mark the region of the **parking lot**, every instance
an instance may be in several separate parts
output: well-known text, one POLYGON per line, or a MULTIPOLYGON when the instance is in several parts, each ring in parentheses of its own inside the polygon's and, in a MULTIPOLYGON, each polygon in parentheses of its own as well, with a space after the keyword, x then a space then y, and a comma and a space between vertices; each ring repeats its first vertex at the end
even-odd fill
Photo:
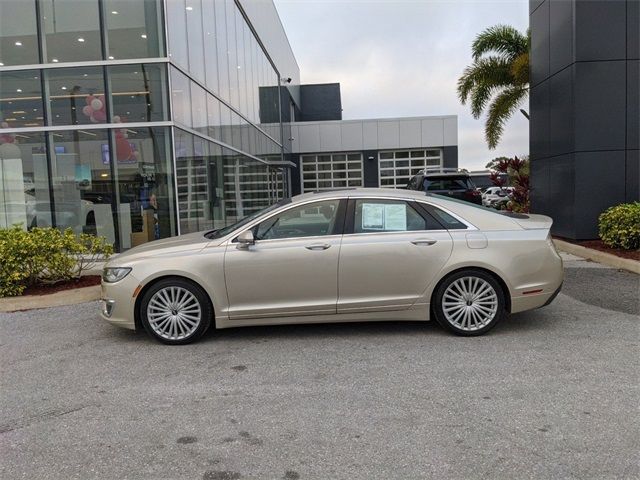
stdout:
POLYGON ((433 323, 377 323, 243 328, 211 332, 199 344, 170 348, 153 341, 145 334, 119 330, 99 320, 97 303, 0 315, 1 407, 0 417, 1 479, 92 479, 255 479, 524 478, 639 478, 640 422, 638 411, 639 276, 570 257, 566 263, 565 287, 555 302, 546 308, 513 316, 483 338, 459 338, 446 333, 433 323))

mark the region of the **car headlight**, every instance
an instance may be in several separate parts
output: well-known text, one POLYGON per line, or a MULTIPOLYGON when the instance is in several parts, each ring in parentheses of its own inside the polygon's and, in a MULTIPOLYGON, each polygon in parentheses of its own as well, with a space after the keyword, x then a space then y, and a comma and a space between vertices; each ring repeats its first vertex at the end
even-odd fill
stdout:
POLYGON ((125 277, 130 273, 132 269, 128 267, 115 267, 113 268, 104 268, 102 275, 102 280, 108 283, 113 283, 121 280, 125 277))

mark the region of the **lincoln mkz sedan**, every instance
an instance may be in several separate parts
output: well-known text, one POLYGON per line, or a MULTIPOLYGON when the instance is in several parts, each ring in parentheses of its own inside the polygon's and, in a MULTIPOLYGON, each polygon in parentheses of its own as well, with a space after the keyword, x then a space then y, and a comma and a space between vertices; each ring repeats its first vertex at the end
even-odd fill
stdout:
POLYGON ((551 219, 540 215, 506 214, 453 199, 404 190, 356 189, 303 194, 277 203, 230 226, 218 230, 188 234, 139 246, 111 259, 104 268, 102 286, 102 317, 115 325, 131 329, 144 329, 154 338, 168 344, 185 344, 200 338, 210 327, 221 328, 255 325, 396 320, 426 321, 433 319, 453 333, 470 336, 486 333, 508 315, 548 305, 560 291, 563 279, 562 261, 550 238, 551 219))

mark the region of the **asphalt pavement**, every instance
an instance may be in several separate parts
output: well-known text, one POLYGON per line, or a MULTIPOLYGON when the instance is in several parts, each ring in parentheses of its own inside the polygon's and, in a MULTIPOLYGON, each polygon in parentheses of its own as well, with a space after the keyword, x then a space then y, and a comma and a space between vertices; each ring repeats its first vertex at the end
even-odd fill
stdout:
POLYGON ((482 338, 460 338, 445 333, 435 323, 399 322, 242 328, 211 332, 198 344, 172 348, 155 342, 145 334, 117 329, 99 320, 97 303, 0 315, 0 479, 19 479, 412 479, 639 478, 640 426, 639 404, 639 276, 569 257, 564 290, 551 306, 513 316, 482 338))

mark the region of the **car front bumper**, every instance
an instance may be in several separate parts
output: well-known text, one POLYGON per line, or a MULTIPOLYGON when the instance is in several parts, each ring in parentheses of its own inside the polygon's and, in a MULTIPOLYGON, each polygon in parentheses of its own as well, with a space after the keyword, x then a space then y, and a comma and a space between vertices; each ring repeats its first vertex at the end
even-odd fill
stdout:
POLYGON ((110 283, 102 281, 101 286, 101 308, 100 315, 102 319, 118 327, 135 330, 135 303, 136 299, 134 295, 138 293, 140 281, 131 273, 118 282, 110 283))

